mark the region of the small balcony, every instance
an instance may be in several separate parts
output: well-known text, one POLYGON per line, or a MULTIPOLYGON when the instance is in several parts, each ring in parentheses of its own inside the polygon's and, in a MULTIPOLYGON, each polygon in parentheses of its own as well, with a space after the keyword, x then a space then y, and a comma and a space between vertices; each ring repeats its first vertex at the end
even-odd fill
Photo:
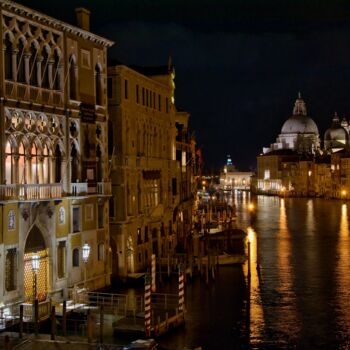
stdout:
POLYGON ((53 184, 18 184, 0 185, 0 200, 40 200, 60 198, 62 197, 62 184, 58 183, 53 184))

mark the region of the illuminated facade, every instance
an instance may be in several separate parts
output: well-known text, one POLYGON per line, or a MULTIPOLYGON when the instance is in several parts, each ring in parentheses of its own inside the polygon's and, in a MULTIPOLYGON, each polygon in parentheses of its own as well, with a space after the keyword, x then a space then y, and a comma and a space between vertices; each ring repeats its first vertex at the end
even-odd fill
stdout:
POLYGON ((227 155, 227 162, 220 176, 220 189, 225 191, 238 190, 250 190, 251 186, 251 179, 253 175, 253 172, 246 172, 238 171, 232 163, 230 155, 227 155))
POLYGON ((174 104, 174 71, 172 67, 165 66, 149 68, 145 67, 129 67, 125 65, 115 65, 108 68, 110 129, 110 143, 112 191, 110 218, 111 243, 113 255, 113 275, 124 278, 146 269, 153 253, 159 256, 166 256, 174 251, 177 243, 176 235, 178 215, 173 215, 179 200, 182 184, 178 176, 181 166, 176 160, 176 110, 174 104))
POLYGON ((294 107, 292 116, 284 123, 281 133, 274 144, 268 148, 264 148, 262 153, 257 158, 257 174, 254 185, 254 191, 260 193, 299 196, 315 196, 339 198, 349 196, 350 190, 350 171, 348 172, 349 132, 349 124, 345 118, 341 120, 336 113, 333 118, 331 126, 324 134, 324 149, 320 148, 318 129, 313 120, 307 116, 306 106, 299 93, 294 107))
POLYGON ((106 61, 107 49, 114 43, 89 32, 89 12, 84 9, 76 9, 79 27, 70 25, 10 1, 3 0, 1 4, 2 36, 0 63, 1 97, 1 142, 2 148, 0 174, 1 178, 0 193, 1 206, 0 265, 2 269, 0 280, 1 305, 14 305, 20 302, 30 302, 34 299, 33 280, 33 257, 38 258, 37 283, 36 296, 42 304, 51 298, 59 300, 68 297, 68 288, 85 285, 92 289, 103 287, 109 283, 108 253, 109 249, 108 204, 110 185, 108 178, 107 135, 106 61), (82 260, 82 247, 85 242, 92 248, 86 267, 82 260), (83 271, 87 266, 86 282, 83 271))

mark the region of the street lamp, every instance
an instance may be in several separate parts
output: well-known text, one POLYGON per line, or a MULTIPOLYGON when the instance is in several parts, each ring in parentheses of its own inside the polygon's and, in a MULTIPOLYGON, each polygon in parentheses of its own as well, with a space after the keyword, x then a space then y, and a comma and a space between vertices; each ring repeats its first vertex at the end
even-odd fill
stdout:
POLYGON ((86 273, 87 267, 86 267, 89 257, 91 248, 89 244, 87 243, 86 242, 83 246, 82 251, 82 257, 84 264, 84 289, 86 286, 86 273))

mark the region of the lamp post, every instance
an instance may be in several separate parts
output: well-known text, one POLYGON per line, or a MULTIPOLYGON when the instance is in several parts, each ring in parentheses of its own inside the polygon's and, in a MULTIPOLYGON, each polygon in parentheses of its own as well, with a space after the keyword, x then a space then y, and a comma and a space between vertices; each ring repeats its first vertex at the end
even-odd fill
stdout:
POLYGON ((86 276, 87 264, 89 257, 91 248, 89 244, 87 243, 86 242, 83 246, 82 251, 82 257, 84 264, 84 288, 86 288, 86 276))
POLYGON ((35 334, 37 337, 38 333, 38 309, 37 288, 37 274, 39 270, 40 266, 40 259, 38 254, 34 253, 32 257, 32 261, 33 281, 33 318, 35 327, 35 334))
POLYGON ((39 270, 40 266, 40 260, 39 256, 35 253, 34 254, 32 257, 32 268, 34 280, 33 285, 33 304, 37 298, 37 274, 39 270))

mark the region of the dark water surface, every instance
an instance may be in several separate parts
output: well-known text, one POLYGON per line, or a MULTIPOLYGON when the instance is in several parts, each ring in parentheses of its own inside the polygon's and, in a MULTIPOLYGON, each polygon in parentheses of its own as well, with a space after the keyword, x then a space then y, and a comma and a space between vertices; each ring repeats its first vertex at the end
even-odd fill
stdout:
POLYGON ((198 279, 188 284, 186 292, 187 318, 186 326, 160 339, 160 344, 171 349, 200 346, 205 349, 350 349, 350 256, 349 221, 350 203, 319 199, 284 199, 260 196, 252 198, 247 194, 241 193, 232 198, 237 208, 239 226, 247 229, 251 243, 252 259, 252 269, 250 289, 250 308, 247 302, 248 289, 246 275, 248 266, 220 268, 215 281, 208 286, 198 279), (247 208, 250 201, 256 202, 256 210, 252 215, 247 208), (256 269, 257 253, 257 244, 261 267, 259 276, 256 269))

